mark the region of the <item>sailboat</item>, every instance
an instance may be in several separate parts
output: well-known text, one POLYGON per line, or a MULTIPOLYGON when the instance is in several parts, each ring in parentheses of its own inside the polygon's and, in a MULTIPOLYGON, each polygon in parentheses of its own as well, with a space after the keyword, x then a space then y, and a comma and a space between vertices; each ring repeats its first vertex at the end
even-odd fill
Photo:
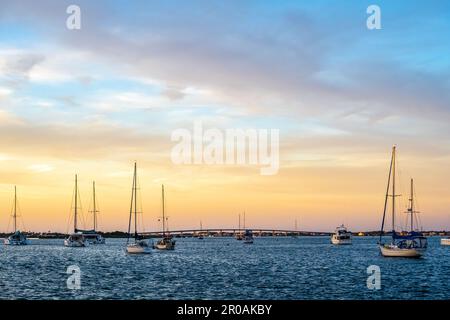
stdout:
MULTIPOLYGON (((405 235, 398 234, 395 229, 395 199, 399 196, 396 192, 396 146, 394 146, 392 150, 391 162, 389 172, 388 182, 386 192, 383 216, 380 235, 379 246, 382 255, 386 257, 407 257, 416 258, 422 256, 427 246, 426 239, 422 234, 413 230, 413 223, 411 223, 411 231, 405 235), (392 222, 391 243, 382 243, 382 238, 384 231, 384 227, 386 215, 386 211, 389 197, 392 197, 392 222), (389 194, 390 189, 392 193, 389 194)), ((411 188, 410 206, 408 210, 411 214, 411 221, 413 221, 414 209, 413 186, 412 182, 411 188)))
POLYGON ((74 213, 74 233, 70 234, 68 238, 64 240, 64 245, 67 247, 85 247, 89 245, 82 233, 77 229, 78 215, 78 190, 77 175, 75 175, 75 193, 74 198, 75 202, 74 213))
POLYGON ((8 237, 8 238, 4 239, 4 244, 7 245, 25 245, 29 244, 29 240, 26 237, 21 231, 17 230, 17 190, 15 185, 14 190, 14 197, 13 216, 13 220, 14 230, 13 234, 8 237))
POLYGON ((242 240, 243 238, 241 231, 241 215, 239 212, 238 217, 239 221, 238 226, 238 232, 235 237, 237 241, 238 240, 242 240))
POLYGON ((105 238, 96 231, 97 227, 97 215, 99 211, 97 209, 96 191, 95 188, 95 181, 93 181, 93 210, 89 212, 93 214, 93 229, 91 230, 79 230, 83 235, 85 239, 90 243, 88 244, 105 244, 105 238))
POLYGON ((138 235, 137 216, 138 215, 137 208, 137 166, 135 162, 134 167, 134 171, 133 180, 131 201, 129 219, 128 234, 126 250, 128 254, 149 254, 151 251, 151 247, 145 239, 138 235), (132 218, 134 215, 134 242, 130 243, 130 238, 132 237, 131 230, 132 218))
POLYGON ((165 208, 164 189, 164 185, 162 185, 162 239, 158 240, 156 244, 156 249, 163 250, 174 250, 176 241, 172 239, 172 237, 168 234, 166 234, 166 225, 165 208))

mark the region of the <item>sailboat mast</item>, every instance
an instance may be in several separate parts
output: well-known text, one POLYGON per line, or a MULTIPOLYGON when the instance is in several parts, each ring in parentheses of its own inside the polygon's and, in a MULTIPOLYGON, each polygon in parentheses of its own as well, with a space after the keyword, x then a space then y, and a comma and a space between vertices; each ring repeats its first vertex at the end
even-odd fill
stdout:
POLYGON ((239 223, 238 228, 240 232, 241 229, 241 215, 239 212, 238 216, 239 218, 239 223))
POLYGON ((128 230, 128 234, 127 243, 128 245, 129 241, 131 233, 131 229, 133 210, 133 204, 134 196, 135 182, 136 166, 136 162, 133 176, 132 191, 130 208, 129 221, 128 230))
POLYGON ((390 165, 389 170, 388 181, 386 189, 386 192, 384 206, 382 223, 381 227, 380 236, 379 242, 381 243, 382 237, 383 235, 385 222, 387 205, 388 203, 389 192, 391 180, 393 166, 394 156, 395 147, 393 147, 393 151, 392 153, 390 165))
POLYGON ((246 227, 246 214, 244 210, 243 217, 243 226, 245 230, 246 227))
POLYGON ((14 219, 14 234, 17 230, 17 222, 16 224, 17 216, 17 197, 16 186, 13 188, 15 189, 14 200, 14 217, 13 215, 14 219))
POLYGON ((164 185, 162 185, 162 220, 163 218, 162 225, 163 237, 165 237, 165 209, 164 192, 164 185))
POLYGON ((413 225, 413 220, 415 210, 414 203, 414 181, 415 180, 411 179, 411 231, 413 231, 414 230, 413 225))
POLYGON ((93 224, 94 231, 96 230, 97 226, 97 218, 96 214, 97 214, 96 206, 96 202, 95 187, 95 181, 93 181, 93 220, 94 226, 93 224))
POLYGON ((78 196, 77 177, 77 173, 75 176, 75 199, 74 216, 74 231, 76 234, 77 230, 77 222, 78 206, 78 196))
POLYGON ((396 159, 396 146, 394 146, 393 149, 393 168, 392 166, 393 171, 392 196, 392 237, 394 237, 395 231, 395 196, 396 198, 395 189, 395 185, 396 171, 396 167, 395 163, 396 159))
POLYGON ((133 187, 134 193, 134 219, 135 235, 135 239, 136 241, 138 237, 137 226, 137 166, 135 161, 134 170, 134 189, 133 187))

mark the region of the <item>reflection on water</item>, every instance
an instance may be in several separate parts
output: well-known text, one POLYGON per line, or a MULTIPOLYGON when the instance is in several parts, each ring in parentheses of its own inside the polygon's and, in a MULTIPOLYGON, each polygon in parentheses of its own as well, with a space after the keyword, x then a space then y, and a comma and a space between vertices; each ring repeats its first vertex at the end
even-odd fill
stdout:
POLYGON ((450 299, 450 247, 439 246, 439 238, 430 238, 428 252, 423 259, 382 258, 376 245, 377 239, 372 237, 354 238, 354 245, 341 247, 330 245, 328 237, 310 237, 255 238, 254 245, 246 245, 232 238, 178 239, 176 251, 154 251, 149 255, 128 256, 124 250, 125 239, 107 239, 107 244, 85 248, 65 248, 61 240, 34 240, 33 245, 22 247, 0 246, 0 299, 7 299, 187 299, 450 299), (378 265, 381 269, 381 290, 375 291, 368 290, 366 285, 367 275, 366 270, 369 265, 378 265), (81 270, 81 290, 68 290, 66 283, 68 276, 66 269, 72 265, 78 265, 81 270))

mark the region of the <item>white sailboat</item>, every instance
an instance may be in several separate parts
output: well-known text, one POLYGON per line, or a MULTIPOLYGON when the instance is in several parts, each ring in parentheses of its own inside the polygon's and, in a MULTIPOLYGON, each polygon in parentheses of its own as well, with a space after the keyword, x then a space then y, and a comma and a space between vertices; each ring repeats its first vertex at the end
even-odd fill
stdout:
POLYGON ((383 217, 380 235, 379 247, 382 255, 386 257, 404 257, 417 258, 422 256, 427 246, 426 238, 419 232, 414 231, 413 227, 414 201, 413 180, 411 183, 411 191, 410 206, 408 210, 411 215, 411 231, 405 235, 398 234, 395 229, 395 198, 399 196, 396 192, 395 186, 396 174, 396 146, 393 146, 391 161, 385 200, 383 217), (382 237, 384 230, 386 211, 389 197, 392 197, 392 222, 391 243, 382 243, 382 237), (388 194, 391 189, 392 193, 388 194))
POLYGON ((126 251, 130 254, 149 254, 151 251, 151 247, 148 242, 144 239, 138 234, 137 217, 138 214, 137 209, 137 166, 135 162, 134 166, 134 170, 131 201, 129 220, 128 233, 126 251), (134 215, 134 241, 130 244, 132 218, 134 215))
POLYGON ((331 239, 331 243, 335 245, 348 245, 352 244, 352 233, 342 224, 341 226, 337 227, 334 234, 332 234, 331 239))
POLYGON ((13 226, 14 230, 13 234, 8 237, 8 238, 4 239, 4 244, 7 245, 28 245, 29 241, 26 237, 21 231, 17 230, 17 189, 15 185, 14 190, 14 195, 13 216, 13 226))
POLYGON ((166 235, 166 221, 167 217, 165 215, 165 206, 164 189, 164 185, 162 185, 162 239, 158 240, 155 246, 156 249, 161 250, 174 250, 176 241, 167 233, 166 235))
POLYGON ((89 212, 93 214, 93 229, 91 230, 80 230, 84 237, 89 243, 90 244, 105 244, 105 238, 95 230, 97 230, 97 215, 99 211, 97 209, 97 203, 95 185, 95 181, 93 181, 93 210, 89 212))
POLYGON ((64 245, 67 247, 85 247, 89 245, 82 233, 77 229, 78 217, 78 190, 77 175, 75 175, 75 189, 74 200, 75 204, 74 209, 74 232, 68 236, 69 237, 64 240, 64 245))

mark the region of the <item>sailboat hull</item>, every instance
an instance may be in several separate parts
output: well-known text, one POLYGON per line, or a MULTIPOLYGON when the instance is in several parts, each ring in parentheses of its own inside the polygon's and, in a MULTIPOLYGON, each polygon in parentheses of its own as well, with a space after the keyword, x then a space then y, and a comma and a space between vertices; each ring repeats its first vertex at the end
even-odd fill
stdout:
POLYGON ((4 245, 21 246, 30 244, 30 241, 28 240, 18 240, 4 239, 4 245))
POLYGON ((386 257, 400 257, 413 258, 417 258, 421 257, 424 253, 424 249, 416 248, 400 248, 394 245, 380 245, 380 250, 382 255, 386 257))
POLYGON ((155 248, 159 250, 174 250, 175 248, 175 241, 170 239, 163 239, 161 240, 160 240, 156 243, 155 248))
POLYGON ((352 240, 351 238, 347 239, 339 239, 333 236, 331 239, 331 243, 334 245, 350 245, 352 244, 352 240))
POLYGON ((86 247, 90 244, 89 243, 81 234, 77 233, 73 234, 71 234, 68 238, 64 240, 64 246, 67 247, 86 247))
POLYGON ((155 247, 156 249, 161 250, 174 250, 175 248, 176 247, 167 244, 163 244, 161 245, 157 244, 155 247))
POLYGON ((87 241, 79 242, 81 241, 72 241, 67 239, 65 240, 64 241, 64 246, 69 247, 87 247, 89 245, 87 241))
POLYGON ((132 244, 127 246, 126 250, 128 254, 150 254, 151 252, 151 248, 148 246, 144 246, 137 244, 132 244))
POLYGON ((4 244, 7 245, 20 246, 27 245, 30 243, 29 241, 24 234, 19 231, 15 231, 15 233, 11 235, 4 239, 4 244))
POLYGON ((105 238, 98 234, 84 234, 85 241, 89 243, 89 245, 94 245, 105 244, 105 238))
POLYGON ((450 238, 442 238, 441 241, 441 245, 443 245, 450 246, 450 238))

